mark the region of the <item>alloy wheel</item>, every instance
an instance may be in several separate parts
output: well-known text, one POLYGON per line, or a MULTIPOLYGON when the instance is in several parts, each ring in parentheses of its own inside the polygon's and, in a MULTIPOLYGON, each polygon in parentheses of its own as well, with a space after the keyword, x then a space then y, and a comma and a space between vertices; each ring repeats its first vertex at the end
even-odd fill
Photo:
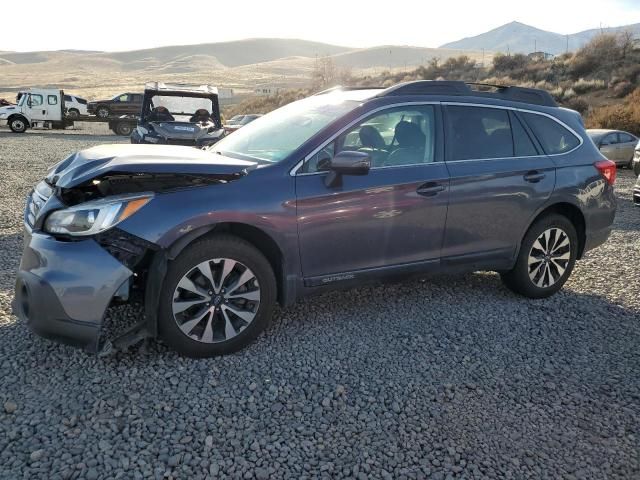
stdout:
POLYGON ((173 297, 172 306, 174 320, 182 332, 191 339, 204 343, 218 343, 227 341, 239 335, 255 318, 258 311, 261 295, 259 284, 255 274, 246 266, 240 262, 227 258, 216 258, 198 264, 183 276, 176 286, 173 297))
POLYGON ((528 260, 528 269, 529 277, 533 284, 541 288, 545 288, 550 287, 559 281, 567 269, 571 258, 571 243, 569 237, 566 232, 555 226, 544 231, 536 240, 533 244, 529 253, 528 260))

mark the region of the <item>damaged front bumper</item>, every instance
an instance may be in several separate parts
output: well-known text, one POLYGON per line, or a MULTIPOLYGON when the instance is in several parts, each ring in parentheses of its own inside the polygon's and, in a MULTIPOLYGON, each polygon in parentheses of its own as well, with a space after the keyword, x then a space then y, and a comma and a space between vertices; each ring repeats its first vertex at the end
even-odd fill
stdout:
POLYGON ((114 297, 127 294, 133 272, 110 254, 93 239, 74 241, 62 241, 45 234, 26 231, 23 255, 17 276, 13 311, 38 335, 94 352, 99 352, 105 342, 101 338, 101 329, 105 312, 114 297))

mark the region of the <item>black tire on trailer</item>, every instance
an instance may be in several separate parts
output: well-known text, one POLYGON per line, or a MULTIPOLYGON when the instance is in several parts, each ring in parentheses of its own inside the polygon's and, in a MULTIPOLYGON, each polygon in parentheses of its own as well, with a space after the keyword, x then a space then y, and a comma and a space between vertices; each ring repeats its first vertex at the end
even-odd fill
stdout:
POLYGON ((8 123, 11 130, 15 133, 23 133, 29 128, 29 123, 25 117, 19 115, 11 118, 8 123))
POLYGON ((117 122, 114 126, 113 130, 116 135, 124 136, 128 136, 132 134, 133 128, 132 124, 128 122, 117 122))
POLYGON ((70 109, 67 114, 67 117, 71 119, 75 119, 79 118, 80 114, 80 113, 77 109, 73 108, 75 109, 70 109))

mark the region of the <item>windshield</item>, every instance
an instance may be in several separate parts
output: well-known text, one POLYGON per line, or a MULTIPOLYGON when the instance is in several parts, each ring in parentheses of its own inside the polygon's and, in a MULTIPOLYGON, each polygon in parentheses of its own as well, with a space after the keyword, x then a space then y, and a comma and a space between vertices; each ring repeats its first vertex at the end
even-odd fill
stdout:
POLYGON ((23 106, 26 100, 27 96, 26 94, 22 94, 18 103, 18 106, 23 106))
POLYGON ((192 118, 198 111, 201 116, 205 116, 201 110, 206 110, 206 116, 210 116, 213 110, 213 103, 211 98, 183 97, 181 96, 166 96, 156 95, 151 98, 150 107, 152 111, 162 107, 166 108, 175 121, 190 122, 192 118))
POLYGON ((214 145, 212 151, 233 157, 257 159, 275 163, 284 159, 330 123, 356 108, 362 102, 351 99, 347 100, 341 92, 337 92, 310 97, 290 104, 258 118, 214 145))

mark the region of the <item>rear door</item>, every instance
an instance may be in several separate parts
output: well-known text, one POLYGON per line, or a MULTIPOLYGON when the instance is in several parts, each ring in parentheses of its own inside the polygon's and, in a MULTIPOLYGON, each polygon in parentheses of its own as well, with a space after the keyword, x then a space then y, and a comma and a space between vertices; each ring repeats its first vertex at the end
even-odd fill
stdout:
POLYGON ((632 160, 634 153, 635 148, 638 142, 637 138, 625 132, 619 132, 619 144, 620 160, 626 164, 632 160))
POLYGON ((449 207, 442 254, 444 263, 488 263, 498 268, 503 264, 508 265, 514 254, 523 232, 534 214, 550 196, 555 184, 555 167, 553 161, 542 152, 520 115, 509 109, 457 104, 448 104, 444 107, 447 143, 447 164, 450 175, 449 207))
POLYGON ((620 161, 619 141, 618 132, 613 132, 606 135, 600 142, 599 149, 604 156, 616 163, 620 161))

